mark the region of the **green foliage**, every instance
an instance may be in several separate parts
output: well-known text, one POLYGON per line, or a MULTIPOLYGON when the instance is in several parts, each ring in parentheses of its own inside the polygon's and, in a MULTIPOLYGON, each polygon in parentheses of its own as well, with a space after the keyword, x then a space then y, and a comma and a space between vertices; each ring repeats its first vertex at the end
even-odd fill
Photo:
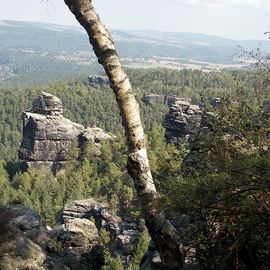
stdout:
POLYGON ((164 175, 166 179, 166 177, 170 175, 177 175, 181 173, 181 164, 183 159, 186 155, 188 153, 187 146, 183 145, 178 148, 172 144, 167 144, 164 138, 165 129, 159 125, 155 125, 150 131, 147 136, 148 140, 148 156, 150 161, 151 167, 151 171, 155 180, 157 187, 160 188, 164 183, 164 175))
POLYGON ((269 116, 248 104, 240 105, 232 104, 220 108, 210 129, 204 131, 199 135, 195 149, 201 149, 188 157, 193 160, 193 168, 185 167, 185 174, 190 176, 184 178, 178 175, 172 175, 166 178, 162 190, 162 198, 160 204, 168 210, 187 215, 191 221, 181 228, 181 237, 190 245, 196 247, 199 260, 207 269, 269 269, 270 262, 266 250, 270 250, 269 234, 270 210, 268 202, 270 182, 270 171, 269 152, 265 147, 269 142, 269 116))
POLYGON ((270 249, 269 235, 270 209, 268 204, 269 192, 269 186, 270 164, 268 159, 262 158, 251 158, 251 157, 239 162, 232 162, 231 169, 226 172, 213 174, 198 178, 192 179, 175 178, 170 180, 170 190, 167 194, 164 192, 165 197, 163 201, 163 205, 167 203, 168 209, 184 214, 190 217, 192 223, 182 227, 181 231, 181 235, 188 244, 196 247, 199 257, 200 262, 208 269, 232 269, 236 267, 240 269, 268 269, 270 261, 266 251, 270 249))
POLYGON ((102 270, 124 270, 124 266, 119 256, 115 257, 112 257, 110 252, 108 251, 110 250, 105 249, 104 253, 105 257, 105 263, 103 267, 102 266, 102 270))
MULTIPOLYGON (((64 108, 64 115, 71 120, 86 126, 97 126, 114 133, 123 133, 123 129, 116 102, 112 90, 107 86, 102 89, 96 88, 88 88, 86 80, 86 76, 83 78, 36 87, 21 87, 7 88, 0 83, 0 152, 2 157, 6 162, 11 160, 13 161, 17 160, 17 153, 21 140, 21 136, 22 122, 20 116, 23 111, 31 106, 31 102, 41 91, 45 91, 55 95, 62 99, 64 108)), ((242 72, 234 73, 230 72, 212 73, 204 73, 200 71, 183 70, 181 71, 162 69, 152 69, 148 70, 127 70, 138 100, 140 104, 142 120, 146 131, 150 131, 153 127, 162 123, 164 115, 168 110, 167 105, 158 102, 154 105, 147 106, 141 101, 142 95, 152 93, 170 95, 175 95, 190 98, 194 103, 200 103, 203 96, 206 103, 208 97, 226 97, 230 96, 232 100, 240 101, 244 98, 248 103, 259 104, 268 96, 269 86, 264 84, 267 78, 265 74, 261 74, 242 72), (245 90, 244 94, 238 91, 245 90)))
POLYGON ((13 192, 11 200, 17 203, 22 203, 37 210, 41 214, 45 217, 49 224, 55 224, 56 215, 61 209, 63 205, 63 190, 61 185, 52 175, 30 170, 30 171, 23 173, 19 173, 15 175, 11 183, 15 191, 13 192))
MULTIPOLYGON (((161 70, 128 70, 129 74, 142 110, 142 119, 147 132, 148 152, 153 175, 160 195, 158 206, 170 215, 185 214, 191 222, 181 227, 180 235, 186 244, 196 247, 200 261, 208 269, 269 269, 270 231, 269 233, 270 215, 269 201, 270 191, 269 134, 270 120, 269 113, 262 113, 259 105, 266 97, 270 87, 264 85, 265 75, 241 72, 203 73, 199 71, 184 70, 180 71, 161 70), (186 146, 177 147, 167 144, 164 139, 164 130, 161 125, 164 114, 168 109, 164 104, 146 105, 140 101, 142 94, 152 93, 174 95, 188 97, 205 108, 214 110, 215 117, 208 130, 201 132, 197 141, 192 144, 192 149, 201 149, 195 153, 193 166, 185 168, 183 160, 188 153, 186 146), (212 109, 208 103, 208 97, 222 97, 223 104, 217 109, 212 109)), ((43 215, 50 224, 54 223, 58 212, 66 202, 91 196, 102 198, 108 201, 114 211, 129 211, 135 219, 139 219, 141 215, 132 180, 126 170, 127 151, 119 114, 112 91, 107 86, 103 89, 89 88, 82 79, 35 88, 0 89, 0 151, 2 160, 0 164, 0 201, 4 203, 12 202, 21 203, 34 208, 43 215), (26 108, 30 107, 30 101, 41 91, 46 91, 58 96, 63 100, 65 116, 86 126, 98 126, 117 135, 117 139, 112 142, 105 142, 98 151, 90 141, 86 146, 84 152, 79 154, 75 144, 70 154, 71 159, 64 173, 60 172, 55 176, 34 171, 14 174, 16 170, 9 166, 9 176, 6 171, 8 162, 17 160, 16 156, 21 139, 21 129, 20 114, 26 108)), ((147 246, 148 236, 144 231, 138 244, 130 269, 138 269, 138 264, 147 246)), ((124 269, 119 257, 114 258, 106 249, 104 269, 124 269)), ((105 244, 109 245, 110 237, 108 232, 101 230, 100 234, 105 244)))
POLYGON ((101 228, 99 231, 99 233, 101 240, 105 246, 109 244, 110 240, 111 242, 110 234, 105 228, 101 228))
POLYGON ((12 193, 12 190, 10 184, 8 175, 5 169, 5 165, 6 165, 4 161, 2 160, 0 160, 0 202, 3 203, 7 203, 9 200, 12 193))
POLYGON ((142 233, 139 239, 136 249, 135 253, 132 260, 132 265, 127 269, 130 270, 139 270, 139 266, 142 258, 146 251, 147 251, 150 239, 151 239, 146 229, 142 232, 142 233))

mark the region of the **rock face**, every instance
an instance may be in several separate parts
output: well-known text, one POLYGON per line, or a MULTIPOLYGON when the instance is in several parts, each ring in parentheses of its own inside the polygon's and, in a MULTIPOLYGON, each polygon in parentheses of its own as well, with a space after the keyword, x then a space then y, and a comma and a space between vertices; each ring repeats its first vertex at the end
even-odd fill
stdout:
POLYGON ((101 203, 91 198, 89 199, 76 201, 66 205, 61 213, 59 218, 59 222, 66 225, 75 220, 87 220, 91 219, 95 221, 95 224, 98 230, 102 228, 106 230, 110 235, 111 241, 109 245, 111 252, 116 256, 120 256, 123 262, 127 265, 129 264, 134 253, 140 236, 143 230, 143 227, 126 214, 121 215, 121 217, 113 215, 110 211, 107 204, 101 203))
POLYGON ((59 216, 58 223, 52 228, 47 227, 43 218, 37 214, 35 210, 20 205, 6 206, 0 205, 0 270, 28 269, 43 270, 47 269, 58 270, 66 269, 73 270, 86 270, 91 269, 100 270, 104 262, 104 247, 100 234, 101 228, 108 232, 111 240, 108 246, 111 253, 116 256, 120 256, 126 267, 130 264, 132 256, 133 256, 141 233, 143 228, 127 214, 119 216, 112 214, 107 204, 91 198, 84 200, 80 200, 68 203, 63 209, 59 216))
POLYGON ((90 87, 100 86, 98 87, 103 88, 105 86, 110 84, 109 80, 107 76, 96 75, 92 75, 88 77, 88 83, 90 87))
MULTIPOLYGON (((16 205, 6 206, 0 205, 0 270, 26 269, 41 270, 78 270, 87 270, 91 269, 96 270, 101 270, 104 263, 104 246, 100 235, 101 229, 105 229, 109 234, 111 241, 107 247, 113 256, 120 256, 126 270, 130 265, 140 236, 143 230, 142 226, 126 213, 123 213, 117 216, 113 214, 107 204, 92 198, 74 201, 65 205, 59 216, 57 224, 52 228, 47 227, 43 218, 34 210, 21 205, 16 205)), ((150 241, 149 247, 141 262, 140 270, 155 270, 162 269, 160 256, 153 242, 150 241)), ((193 258, 194 254, 191 257, 188 253, 185 263, 185 269, 196 270, 201 270, 193 258)))
POLYGON ((163 123, 163 127, 165 128, 165 137, 168 143, 172 143, 179 144, 189 142, 197 132, 201 122, 202 116, 202 112, 198 105, 192 105, 187 99, 177 96, 170 96, 150 94, 143 96, 142 101, 147 105, 153 105, 158 102, 166 104, 169 108, 169 112, 165 115, 163 123))
POLYGON ((179 144, 190 141, 197 132, 200 126, 202 117, 202 112, 199 107, 200 106, 190 104, 190 102, 182 98, 179 98, 175 100, 170 108, 169 112, 165 115, 163 123, 163 127, 165 128, 165 137, 168 143, 172 143, 179 144))
POLYGON ((23 269, 46 269, 42 267, 45 260, 46 256, 41 247, 34 242, 34 239, 36 239, 43 227, 43 222, 34 210, 26 208, 20 205, 7 207, 0 204, 0 269, 6 270, 23 269))
POLYGON ((64 168, 65 162, 69 160, 69 154, 74 144, 78 143, 79 136, 83 136, 86 140, 91 139, 97 144, 99 144, 103 140, 111 137, 112 136, 100 129, 90 128, 86 129, 81 125, 73 122, 63 116, 62 101, 57 97, 42 91, 42 94, 33 101, 31 109, 25 111, 22 116, 23 120, 23 137, 19 152, 19 158, 22 162, 22 167, 28 168, 29 167, 40 170, 46 170, 50 169, 55 172, 64 168), (98 143, 96 138, 99 138, 98 143))
MULTIPOLYGON (((141 260, 140 265, 140 270, 163 270, 164 268, 162 265, 160 255, 153 241, 151 240, 148 246, 148 250, 145 253, 141 260)), ((191 232, 190 231, 191 220, 189 216, 180 214, 174 211, 172 211, 167 217, 175 228, 178 230, 181 236, 185 235, 184 236, 185 239, 190 239, 191 232)), ((185 254, 184 263, 184 268, 182 269, 189 270, 203 270, 203 268, 199 266, 198 260, 196 258, 196 249, 190 245, 184 245, 185 254)))
POLYGON ((46 115, 56 115, 58 116, 62 114, 63 112, 62 101, 57 97, 52 95, 45 92, 42 92, 40 96, 35 99, 34 100, 32 103, 32 108, 29 110, 33 113, 41 114, 46 115))
POLYGON ((177 96, 166 96, 166 104, 169 108, 172 107, 175 102, 180 101, 178 102, 183 101, 187 101, 185 98, 177 96))

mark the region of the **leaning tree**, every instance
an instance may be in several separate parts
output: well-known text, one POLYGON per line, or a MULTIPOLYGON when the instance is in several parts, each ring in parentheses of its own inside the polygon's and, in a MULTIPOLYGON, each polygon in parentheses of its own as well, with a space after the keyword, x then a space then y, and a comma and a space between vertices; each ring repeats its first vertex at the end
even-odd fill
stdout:
POLYGON ((183 250, 177 231, 158 208, 156 202, 156 197, 157 193, 150 169, 146 148, 146 141, 140 117, 138 104, 134 96, 128 77, 123 69, 116 51, 112 38, 100 19, 93 6, 92 0, 64 0, 66 4, 87 33, 91 44, 100 64, 102 65, 110 81, 110 85, 115 95, 120 111, 128 145, 129 152, 127 168, 134 181, 135 188, 141 203, 141 209, 150 235, 159 251, 164 269, 182 269, 183 265, 183 250))

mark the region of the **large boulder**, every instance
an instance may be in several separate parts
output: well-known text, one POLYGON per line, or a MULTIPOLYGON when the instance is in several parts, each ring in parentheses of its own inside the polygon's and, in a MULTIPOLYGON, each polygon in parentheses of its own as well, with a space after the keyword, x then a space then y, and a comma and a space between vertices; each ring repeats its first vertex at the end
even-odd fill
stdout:
POLYGON ((36 243, 38 242, 41 243, 41 239, 46 235, 46 225, 45 220, 42 216, 38 214, 36 210, 29 208, 19 204, 20 205, 9 205, 9 206, 5 208, 12 213, 12 217, 9 222, 10 224, 11 225, 17 228, 23 232, 26 236, 36 243))
POLYGON ((51 116, 33 113, 31 112, 25 112, 23 115, 24 119, 23 138, 19 153, 19 159, 26 159, 32 161, 64 161, 69 159, 68 155, 71 148, 78 135, 84 131, 84 127, 69 120, 65 118, 61 115, 57 116, 51 116))
POLYGON ((84 127, 81 125, 73 122, 63 116, 62 101, 57 97, 43 91, 41 95, 34 100, 31 108, 25 111, 22 116, 23 120, 23 137, 19 152, 19 158, 25 166, 40 170, 46 170, 50 169, 53 171, 63 168, 65 161, 69 160, 69 153, 78 135, 84 131, 84 127))
POLYGON ((75 247, 86 248, 86 250, 90 247, 88 246, 95 244, 99 242, 99 234, 97 229, 94 223, 87 219, 74 218, 76 219, 71 219, 66 222, 56 229, 55 232, 57 236, 61 241, 62 242, 71 247, 75 247))
POLYGON ((162 270, 163 267, 161 261, 160 255, 153 242, 154 241, 150 241, 147 252, 144 255, 141 261, 140 266, 140 270, 162 270))

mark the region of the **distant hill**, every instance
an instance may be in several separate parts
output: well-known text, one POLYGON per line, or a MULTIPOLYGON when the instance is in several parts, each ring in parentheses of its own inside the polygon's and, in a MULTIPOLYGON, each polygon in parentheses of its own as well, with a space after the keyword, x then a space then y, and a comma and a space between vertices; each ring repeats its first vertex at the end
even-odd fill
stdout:
MULTIPOLYGON (((35 71, 39 72, 48 73, 52 72, 52 76, 47 76, 52 80, 54 75, 60 72, 65 72, 70 75, 90 72, 97 69, 94 56, 89 46, 88 37, 80 27, 58 25, 36 22, 6 21, 0 21, 0 81, 4 82, 5 80, 21 81, 20 76, 26 76, 30 71, 33 76, 35 71), (50 63, 48 70, 46 71, 45 63, 50 63), (89 64, 92 65, 90 69, 89 64)), ((128 58, 129 64, 132 63, 132 59, 143 58, 174 58, 178 61, 198 61, 222 64, 228 64, 233 63, 233 56, 235 52, 235 46, 241 46, 248 50, 259 47, 266 51, 270 51, 270 41, 248 40, 233 40, 215 36, 193 33, 175 33, 171 32, 111 30, 111 32, 120 56, 124 58, 128 58)), ((56 75, 56 79, 61 78, 56 75)))
MULTIPOLYGON (((113 36, 120 55, 127 56, 160 56, 181 57, 196 60, 220 62, 229 62, 236 46, 241 46, 248 50, 259 46, 265 50, 270 51, 270 42, 257 40, 236 40, 196 33, 186 33, 168 32, 148 31, 144 30, 138 31, 110 30, 113 36)), ((87 37, 82 28, 71 26, 67 26, 35 22, 7 21, 0 21, 0 48, 29 48, 43 50, 62 51, 89 50, 89 45, 87 37)))
POLYGON ((89 49, 87 36, 80 32, 78 28, 67 27, 63 26, 50 24, 30 22, 12 21, 0 21, 0 48, 10 48, 21 49, 30 48, 36 50, 42 50, 58 52, 61 51, 85 50, 89 49))

